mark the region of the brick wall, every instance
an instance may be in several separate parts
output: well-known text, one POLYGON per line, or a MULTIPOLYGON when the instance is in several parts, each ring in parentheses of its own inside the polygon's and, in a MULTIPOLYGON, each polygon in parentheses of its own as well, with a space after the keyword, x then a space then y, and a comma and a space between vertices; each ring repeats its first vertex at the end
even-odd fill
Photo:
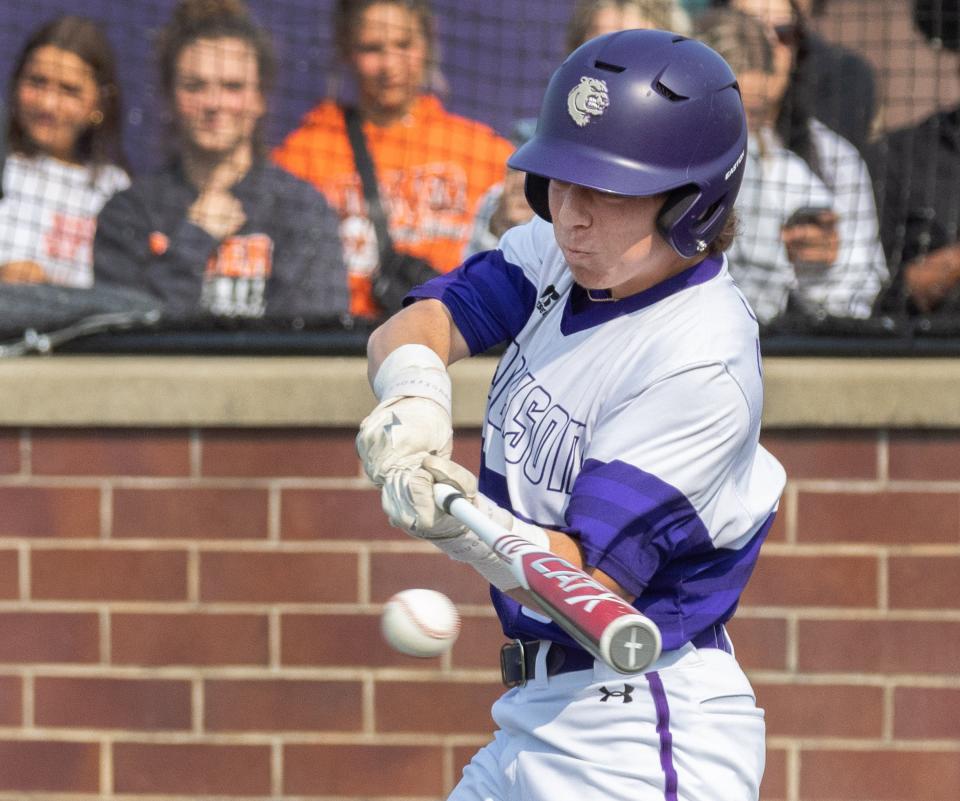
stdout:
MULTIPOLYGON (((359 471, 350 430, 0 429, 0 799, 172 798, 439 799, 450 789, 464 761, 489 735, 488 707, 499 691, 495 654, 502 639, 480 583, 458 566, 389 528, 359 471), (432 586, 452 596, 464 616, 464 632, 450 655, 426 661, 399 656, 380 642, 377 614, 388 595, 410 586, 432 586)), ((791 481, 775 528, 731 632, 767 713, 769 744, 763 801, 958 801, 960 781, 960 433, 770 431, 765 443, 786 465, 791 481)), ((478 438, 472 430, 460 437, 456 456, 475 469, 478 438)))

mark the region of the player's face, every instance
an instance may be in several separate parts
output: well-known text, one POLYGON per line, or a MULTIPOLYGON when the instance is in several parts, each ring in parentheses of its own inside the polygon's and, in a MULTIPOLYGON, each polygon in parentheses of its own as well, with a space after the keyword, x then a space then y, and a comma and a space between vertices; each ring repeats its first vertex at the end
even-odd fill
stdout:
POLYGON ((357 74, 362 108, 373 118, 382 117, 390 118, 404 114, 415 100, 423 84, 428 54, 428 44, 417 16, 408 9, 393 3, 385 2, 372 5, 363 12, 358 28, 354 34, 351 62, 357 74))
POLYGON ((101 123, 100 96, 92 68, 76 54, 51 45, 38 47, 28 58, 16 86, 16 111, 20 125, 31 141, 42 151, 64 161, 73 161, 76 155, 76 145, 81 135, 92 126, 101 123))
POLYGON ((250 144, 257 122, 264 113, 265 105, 260 88, 256 53, 250 44, 238 38, 199 39, 182 48, 177 58, 174 85, 174 106, 180 129, 189 144, 198 150, 213 156, 224 156, 235 151, 240 146, 250 144))
POLYGON ((615 298, 627 297, 655 285, 687 265, 656 230, 656 219, 664 201, 664 197, 627 197, 606 193, 551 179, 548 198, 556 238, 575 281, 586 289, 609 289, 615 298))

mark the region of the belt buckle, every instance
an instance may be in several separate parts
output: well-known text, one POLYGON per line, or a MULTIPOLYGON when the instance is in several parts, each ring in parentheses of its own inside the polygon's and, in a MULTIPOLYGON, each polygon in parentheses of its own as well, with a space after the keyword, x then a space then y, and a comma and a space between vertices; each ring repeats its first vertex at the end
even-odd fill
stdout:
POLYGON ((501 680, 505 687, 509 688, 525 686, 527 682, 526 659, 525 650, 523 641, 517 639, 510 643, 506 643, 501 647, 500 654, 501 680), (511 661, 511 655, 518 652, 519 656, 518 662, 519 666, 519 678, 515 680, 509 677, 508 669, 511 661))

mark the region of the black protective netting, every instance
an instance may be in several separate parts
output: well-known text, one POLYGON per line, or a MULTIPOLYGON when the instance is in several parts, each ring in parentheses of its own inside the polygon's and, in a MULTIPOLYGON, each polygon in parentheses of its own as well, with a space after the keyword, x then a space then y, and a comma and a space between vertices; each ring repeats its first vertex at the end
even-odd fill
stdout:
MULTIPOLYGON (((372 277, 389 253, 365 198, 335 101, 365 109, 368 93, 378 94, 382 119, 369 111, 366 132, 393 249, 444 273, 474 250, 495 247, 500 230, 526 214, 503 160, 531 130, 548 77, 566 54, 574 0, 375 2, 363 38, 354 27, 345 62, 335 44, 334 1, 320 0, 196 0, 179 32, 170 26, 181 4, 166 0, 90 0, 86 3, 1 0, 0 45, 7 141, 0 212, 0 344, 95 317, 94 324, 69 328, 77 337, 95 333, 97 349, 149 350, 162 340, 164 349, 203 348, 253 347, 259 333, 267 351, 358 347, 380 311, 372 277), (426 92, 391 118, 418 62, 409 8, 430 7, 435 40, 416 81, 426 92), (110 144, 111 104, 104 101, 104 51, 113 54, 120 150, 110 144), (62 24, 22 58, 29 39, 61 16, 78 14, 96 25, 62 24), (385 49, 406 59, 407 68, 371 66, 385 49), (262 50, 244 37, 252 30, 271 46, 275 77, 262 50), (230 161, 238 143, 250 141, 249 155, 230 161), (165 30, 170 58, 164 71, 161 42, 165 30), (220 13, 220 28, 202 28, 220 13)), ((748 19, 713 9, 709 0, 600 2, 600 16, 641 13, 703 39, 720 51, 737 71, 752 119, 746 174, 737 207, 741 230, 728 255, 732 271, 760 319, 769 348, 786 352, 930 352, 930 341, 960 350, 960 105, 959 0, 729 0, 748 19)))

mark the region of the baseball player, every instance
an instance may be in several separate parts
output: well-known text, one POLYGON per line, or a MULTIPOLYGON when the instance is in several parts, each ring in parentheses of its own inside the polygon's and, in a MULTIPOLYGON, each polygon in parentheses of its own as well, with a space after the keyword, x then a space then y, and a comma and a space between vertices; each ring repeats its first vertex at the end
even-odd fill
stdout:
POLYGON ((781 466, 759 445, 762 379, 756 320, 728 274, 723 251, 733 237, 732 209, 741 180, 746 142, 745 115, 734 75, 718 54, 699 42, 661 31, 631 30, 598 37, 578 48, 555 72, 546 91, 535 136, 509 159, 510 167, 526 172, 526 195, 537 218, 504 234, 497 250, 475 255, 456 270, 414 290, 406 307, 372 334, 368 348, 371 381, 380 403, 361 425, 357 448, 392 523, 474 567, 490 583, 493 603, 510 642, 501 655, 506 692, 491 710, 499 730, 465 769, 452 801, 545 801, 570 796, 582 801, 747 801, 757 799, 765 756, 763 715, 725 632, 774 515, 785 479, 781 466), (453 484, 505 527, 583 568, 660 625, 664 652, 645 674, 624 677, 586 653, 526 597, 490 549, 433 503, 433 482, 453 484), (451 460, 451 387, 447 364, 507 342, 492 383, 485 416, 480 482, 451 460))

